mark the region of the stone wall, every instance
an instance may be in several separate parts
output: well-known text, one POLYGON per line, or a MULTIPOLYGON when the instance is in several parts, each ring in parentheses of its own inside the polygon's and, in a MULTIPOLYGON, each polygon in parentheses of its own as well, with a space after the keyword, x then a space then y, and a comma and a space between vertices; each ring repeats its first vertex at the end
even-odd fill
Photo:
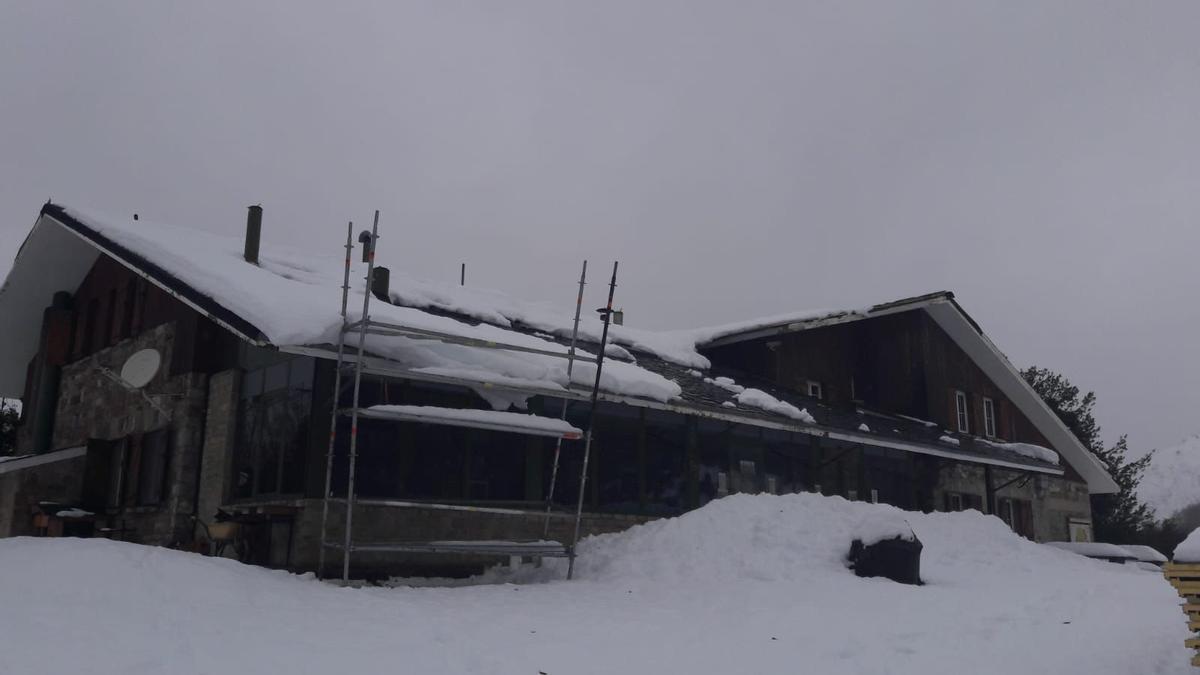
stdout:
MULTIPOLYGON (((130 530, 127 538, 147 544, 167 545, 190 540, 196 506, 197 483, 204 432, 208 377, 200 373, 188 373, 171 376, 170 369, 176 337, 176 323, 164 324, 63 367, 55 418, 52 448, 87 446, 89 439, 113 440, 170 426, 171 433, 166 483, 162 502, 154 506, 125 506, 105 514, 108 526, 130 530), (162 358, 162 365, 153 380, 140 391, 130 390, 104 374, 102 367, 117 373, 127 358, 135 352, 147 348, 157 349, 162 358), (156 409, 147 396, 168 413, 156 409)), ((83 464, 78 470, 82 482, 83 464)))
MULTIPOLYGON (((372 506, 356 505, 354 516, 354 538, 356 542, 432 541, 437 540, 539 540, 545 538, 562 542, 570 542, 574 525, 573 517, 552 519, 548 537, 543 537, 543 518, 537 514, 514 515, 420 508, 372 506)), ((388 576, 464 576, 482 571, 485 567, 506 562, 506 558, 478 556, 359 552, 352 557, 352 578, 376 578, 388 576)), ((314 571, 317 566, 322 507, 320 499, 299 501, 301 507, 295 519, 290 566, 293 570, 314 571)), ((649 516, 584 513, 580 536, 623 530, 654 518, 649 516)), ((341 502, 330 502, 329 535, 330 541, 341 542, 344 535, 345 507, 341 502)), ((326 574, 340 577, 341 550, 328 550, 326 574)))
POLYGON ((79 456, 65 460, 49 462, 0 474, 0 537, 11 536, 28 536, 33 534, 32 517, 34 505, 42 501, 73 503, 79 499, 82 485, 85 457, 79 456))
POLYGON ((208 523, 229 497, 232 472, 232 453, 236 437, 237 419, 241 372, 235 369, 215 374, 209 379, 208 402, 205 418, 204 444, 201 463, 197 515, 208 523))
MULTIPOLYGON (((1085 484, 1050 475, 1037 474, 1027 480, 1017 480, 996 492, 997 498, 1009 498, 1029 501, 1032 507, 1033 531, 1035 541, 1068 541, 1070 537, 1068 525, 1069 519, 1079 519, 1090 520, 1091 514, 1089 493, 1085 484)), ((977 495, 982 499, 986 509, 985 471, 982 466, 957 463, 946 466, 941 472, 935 491, 935 500, 939 509, 944 502, 944 495, 949 492, 977 495)), ((1002 485, 1020 476, 1017 472, 993 469, 993 484, 1002 485)))

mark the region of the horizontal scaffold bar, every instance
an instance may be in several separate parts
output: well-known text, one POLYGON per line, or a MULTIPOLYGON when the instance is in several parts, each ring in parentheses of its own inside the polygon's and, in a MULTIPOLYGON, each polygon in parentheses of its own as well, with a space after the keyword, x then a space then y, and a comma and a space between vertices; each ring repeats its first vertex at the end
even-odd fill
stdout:
MULTIPOLYGON (((428 406, 383 405, 358 409, 358 417, 403 422, 413 422, 453 427, 470 428, 504 432, 533 436, 577 440, 583 435, 581 430, 559 419, 514 412, 428 406)), ((341 411, 345 416, 354 413, 351 409, 341 411)))
POLYGON ((401 552, 424 553, 451 553, 514 556, 569 557, 570 548, 558 542, 544 541, 522 542, 518 541, 433 541, 429 542, 390 542, 354 543, 351 547, 354 552, 401 552))
MULTIPOLYGON (((482 506, 466 504, 456 504, 432 502, 373 499, 354 499, 355 504, 361 506, 444 510, 496 514, 501 515, 547 517, 569 519, 574 519, 574 514, 565 512, 550 512, 507 508, 482 506)), ((329 501, 333 503, 344 503, 345 499, 341 497, 330 497, 329 501)))
POLYGON ((363 331, 369 334, 436 340, 444 342, 484 348, 531 353, 565 359, 572 358, 568 351, 548 350, 487 340, 437 331, 372 320, 367 320, 365 324, 361 321, 347 324, 344 330, 351 332, 363 331))

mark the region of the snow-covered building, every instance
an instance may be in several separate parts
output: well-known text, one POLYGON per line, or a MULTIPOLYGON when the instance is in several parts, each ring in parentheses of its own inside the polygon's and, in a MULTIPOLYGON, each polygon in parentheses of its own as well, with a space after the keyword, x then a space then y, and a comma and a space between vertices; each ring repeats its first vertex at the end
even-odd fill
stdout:
MULTIPOLYGON (((22 247, 1 292, 0 394, 24 400, 18 451, 40 459, 0 465, 0 535, 30 533, 46 502, 92 518, 96 531, 149 543, 188 546, 218 510, 243 515, 251 560, 307 570, 316 562, 331 424, 342 425, 333 454, 332 493, 344 498, 348 460, 345 390, 334 392, 335 346, 341 328, 342 258, 289 255, 230 237, 46 204, 22 247), (129 387, 127 370, 146 380, 129 387)), ((605 531, 694 508, 729 493, 815 491, 923 510, 979 509, 997 514, 1023 535, 1042 541, 1088 537, 1090 493, 1116 490, 1101 464, 1062 425, 948 292, 850 310, 797 313, 708 329, 657 332, 613 325, 602 374, 592 462, 585 492, 584 532, 605 531)), ((581 356, 566 373, 572 313, 498 293, 406 278, 394 270, 369 315, 402 329, 366 338, 361 407, 379 406, 377 415, 359 421, 356 533, 379 540, 540 539, 554 440, 505 432, 512 423, 568 437, 586 425, 601 321, 585 316, 579 331, 581 356), (566 401, 566 424, 556 420, 566 401)), ((481 559, 458 556, 431 558, 365 553, 356 560, 362 574, 479 565, 481 559)), ((567 441, 554 502, 572 506, 580 490, 580 452, 567 441)), ((347 318, 358 321, 364 274, 355 264, 347 318)), ((550 535, 564 537, 569 520, 554 518, 550 535)))

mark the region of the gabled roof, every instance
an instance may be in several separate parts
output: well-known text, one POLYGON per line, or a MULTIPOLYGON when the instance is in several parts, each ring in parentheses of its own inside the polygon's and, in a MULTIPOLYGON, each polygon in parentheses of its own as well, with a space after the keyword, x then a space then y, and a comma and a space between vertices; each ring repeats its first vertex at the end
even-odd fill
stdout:
MULTIPOLYGON (((36 349, 42 311, 56 290, 74 291, 100 254, 107 255, 252 344, 328 357, 342 322, 340 314, 343 259, 340 255, 306 256, 266 253, 255 266, 241 259, 241 240, 150 222, 96 216, 53 204, 45 205, 0 292, 0 314, 10 328, 0 335, 0 394, 17 395, 22 389, 26 364, 36 349)), ((957 341, 963 337, 952 330, 961 322, 975 333, 973 355, 1005 361, 960 309, 940 318, 939 306, 957 307, 949 294, 938 294, 857 310, 810 312, 712 329, 655 332, 614 325, 600 388, 606 399, 855 442, 1059 475, 1062 468, 1011 448, 989 446, 880 413, 839 411, 795 393, 758 385, 760 396, 735 396, 705 373, 710 364, 696 347, 783 331, 796 330, 917 308, 930 312, 957 341), (874 415, 879 424, 859 418, 874 415)), ((549 306, 521 301, 490 290, 468 289, 409 278, 392 270, 392 304, 372 303, 371 318, 456 338, 452 341, 369 335, 366 349, 380 368, 406 378, 468 385, 498 406, 534 395, 583 397, 595 375, 587 349, 595 350, 602 324, 595 316, 585 316, 579 329, 583 353, 568 381, 564 359, 547 354, 566 352, 572 317, 549 306), (531 350, 521 352, 480 348, 481 343, 516 345, 531 350)), ((357 321, 364 290, 352 287, 348 320, 357 321)), ((1085 468, 1081 472, 1096 492, 1105 484, 1085 468)), ((1009 364, 1009 379, 1024 384, 1009 364)), ((330 233, 335 252, 342 234, 330 233)), ((363 271, 356 263, 353 278, 362 279, 363 271)))
POLYGON ((902 312, 917 310, 926 312, 935 322, 973 361, 1083 478, 1093 493, 1114 493, 1119 489, 1104 466, 1074 435, 1028 384, 1018 370, 985 334, 979 324, 962 309, 951 292, 942 291, 872 306, 864 309, 802 314, 743 324, 735 324, 698 331, 697 347, 702 348, 715 347, 772 336, 814 329, 819 327, 852 322, 902 312))

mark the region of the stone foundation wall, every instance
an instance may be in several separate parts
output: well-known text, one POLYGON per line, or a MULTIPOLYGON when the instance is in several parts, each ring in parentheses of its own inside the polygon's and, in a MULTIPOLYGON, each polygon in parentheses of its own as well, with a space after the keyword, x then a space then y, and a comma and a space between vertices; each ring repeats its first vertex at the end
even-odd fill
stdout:
MULTIPOLYGON (((543 518, 537 515, 510 515, 434 509, 357 505, 354 515, 354 538, 356 542, 432 541, 437 540, 539 540, 544 538, 569 543, 573 532, 574 518, 552 518, 549 536, 543 537, 543 518)), ((507 562, 507 558, 470 555, 386 553, 359 552, 352 555, 352 578, 378 578, 390 576, 465 576, 480 572, 488 566, 507 562)), ((322 501, 313 499, 299 502, 302 506, 295 519, 290 568, 299 571, 315 571, 317 567, 322 501)), ((584 514, 580 536, 623 530, 654 519, 649 516, 635 516, 615 514, 584 514)), ((328 535, 332 541, 341 542, 344 535, 344 504, 331 502, 328 535)), ((341 550, 327 550, 327 575, 340 576, 341 550)))
POLYGON ((11 536, 28 536, 34 534, 32 520, 33 506, 42 501, 73 503, 79 499, 81 492, 85 458, 81 456, 69 459, 51 462, 0 474, 0 537, 11 536))
MULTIPOLYGON (((1085 484, 1054 476, 1038 474, 1026 481, 1019 480, 999 490, 996 494, 997 498, 1008 498, 1025 500, 1031 503, 1035 541, 1069 541, 1070 535, 1068 525, 1069 518, 1090 520, 1091 514, 1089 493, 1085 484)), ((949 492, 979 495, 986 508, 985 471, 981 465, 955 464, 942 469, 935 491, 935 500, 939 510, 944 503, 944 495, 949 492)), ((993 484, 1002 485, 1018 477, 1019 473, 993 468, 993 484)))
MULTIPOLYGON (((197 483, 203 441, 208 385, 208 376, 198 373, 170 375, 176 329, 176 323, 166 323, 63 367, 55 418, 52 448, 86 446, 90 439, 115 440, 169 426, 172 430, 162 503, 152 506, 126 506, 102 514, 108 526, 129 530, 126 537, 140 543, 166 545, 190 540, 193 526, 191 519, 196 510, 197 483), (170 414, 159 411, 139 392, 126 388, 103 373, 102 367, 116 373, 131 354, 146 348, 155 348, 163 359, 157 376, 142 390, 170 414)), ((82 459, 78 466, 78 484, 82 484, 84 465, 82 459)))

